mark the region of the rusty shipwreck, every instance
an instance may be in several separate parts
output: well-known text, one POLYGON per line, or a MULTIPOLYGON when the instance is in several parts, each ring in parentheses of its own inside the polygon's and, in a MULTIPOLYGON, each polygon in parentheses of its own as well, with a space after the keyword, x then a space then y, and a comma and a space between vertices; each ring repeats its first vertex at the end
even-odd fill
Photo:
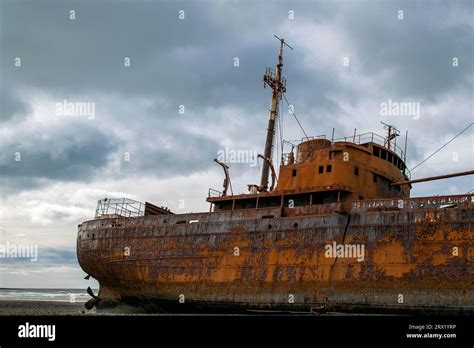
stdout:
MULTIPOLYGON (((93 298, 85 305, 100 308, 122 303, 160 311, 229 311, 266 310, 304 312, 321 311, 474 313, 474 194, 410 198, 411 179, 405 164, 406 154, 396 143, 398 132, 393 126, 387 126, 388 134, 382 137, 372 133, 356 134, 346 138, 306 137, 299 143, 285 143, 292 149, 282 156, 278 174, 274 168, 272 160, 279 103, 286 88, 282 73, 282 53, 285 43, 281 38, 278 62, 275 69, 266 69, 263 82, 273 90, 265 147, 260 185, 250 185, 248 194, 229 194, 229 166, 216 160, 224 169, 225 176, 223 192, 210 190, 207 199, 211 207, 210 212, 174 214, 169 209, 125 199, 104 199, 98 202, 95 219, 79 224, 77 239, 77 256, 81 268, 101 284, 97 296, 87 289, 93 298)), ((450 175, 473 174, 473 171, 450 175)))

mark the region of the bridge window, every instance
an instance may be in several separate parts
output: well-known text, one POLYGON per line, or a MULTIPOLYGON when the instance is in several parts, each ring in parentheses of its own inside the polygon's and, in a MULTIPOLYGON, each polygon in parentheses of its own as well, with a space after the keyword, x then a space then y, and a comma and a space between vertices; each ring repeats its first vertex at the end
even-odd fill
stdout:
POLYGON ((281 196, 276 196, 272 197, 260 197, 258 203, 258 208, 271 207, 279 207, 281 203, 281 196))
POLYGON ((297 171, 298 170, 294 169, 292 171, 292 176, 295 177, 297 173, 297 171))
POLYGON ((327 165, 326 170, 326 172, 330 173, 331 171, 332 173, 332 165, 327 165))
POLYGON ((324 172, 324 166, 319 166, 318 173, 319 171, 319 175, 320 174, 324 172))
POLYGON ((373 182, 376 183, 377 181, 377 174, 373 173, 373 182))
POLYGON ((358 176, 359 174, 359 168, 358 167, 354 167, 354 175, 358 176))

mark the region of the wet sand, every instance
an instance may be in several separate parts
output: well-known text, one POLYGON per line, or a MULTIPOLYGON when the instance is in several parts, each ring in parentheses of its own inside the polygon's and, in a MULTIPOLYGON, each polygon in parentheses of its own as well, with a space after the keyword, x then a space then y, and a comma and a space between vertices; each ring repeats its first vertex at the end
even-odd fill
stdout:
POLYGON ((43 301, 28 301, 2 300, 0 303, 0 315, 3 316, 17 315, 38 316, 58 315, 63 316, 72 315, 70 316, 81 315, 93 315, 97 312, 94 310, 89 311, 84 308, 84 303, 82 302, 71 303, 67 302, 43 301))
MULTIPOLYGON (((98 313, 96 309, 89 310, 85 309, 84 302, 78 302, 72 303, 68 302, 50 301, 14 300, 0 300, 0 316, 89 316, 93 315, 106 316, 127 316, 131 315, 146 316, 212 316, 219 315, 223 316, 262 315, 285 316, 301 315, 304 316, 312 316, 315 314, 305 313, 294 313, 266 311, 249 311, 249 313, 232 314, 186 313, 188 314, 178 313, 145 313, 135 308, 124 305, 118 307, 114 309, 102 310, 98 313)), ((332 312, 320 314, 324 316, 359 315, 366 316, 379 315, 386 316, 386 314, 352 314, 332 312)))

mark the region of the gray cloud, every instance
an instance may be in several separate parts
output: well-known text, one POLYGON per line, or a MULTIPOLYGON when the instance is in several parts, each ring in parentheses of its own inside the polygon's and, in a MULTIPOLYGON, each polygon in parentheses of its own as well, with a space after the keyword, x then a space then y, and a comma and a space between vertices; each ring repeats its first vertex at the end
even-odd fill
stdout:
POLYGON ((2 91, 0 94, 0 123, 5 122, 16 122, 21 120, 25 115, 31 111, 29 105, 24 101, 20 99, 18 93, 13 93, 7 90, 2 91))
POLYGON ((371 76, 387 69, 391 70, 389 83, 386 94, 406 98, 418 98, 433 100, 458 87, 465 88, 473 88, 466 78, 473 73, 473 52, 472 48, 473 26, 460 21, 456 26, 442 26, 442 22, 447 20, 447 16, 454 6, 458 6, 472 12, 472 5, 465 2, 455 1, 451 3, 439 1, 433 2, 429 12, 421 2, 406 2, 366 3, 354 9, 353 15, 347 17, 346 28, 351 30, 352 34, 351 39, 355 40, 361 58, 363 71, 371 76), (452 63, 452 57, 458 57, 460 61, 459 67, 453 70, 452 63), (404 20, 399 20, 396 14, 400 8, 404 10, 404 20))
POLYGON ((39 129, 19 128, 13 141, 2 146, 2 153, 0 159, 0 169, 3 178, 11 182, 13 177, 19 183, 29 182, 32 186, 38 183, 41 179, 62 180, 86 180, 96 173, 99 169, 107 164, 107 157, 117 146, 117 140, 110 137, 107 133, 95 128, 76 122, 72 122, 71 126, 54 131, 45 129, 39 129))
MULTIPOLYGON (((171 175, 201 170, 210 166, 217 150, 232 136, 232 142, 251 148, 262 148, 270 92, 263 89, 262 74, 266 66, 274 66, 278 43, 271 37, 274 33, 284 36, 296 49, 285 53, 285 74, 288 80, 288 95, 308 133, 321 134, 336 126, 340 133, 351 131, 357 122, 364 124, 364 131, 378 129, 379 115, 352 115, 347 104, 360 112, 360 104, 371 99, 371 112, 378 111, 377 104, 388 98, 421 101, 422 107, 451 99, 470 98, 473 80, 472 25, 459 13, 472 13, 472 3, 465 1, 444 2, 435 0, 427 11, 421 1, 381 2, 278 2, 273 7, 264 2, 157 2, 72 2, 49 1, 40 3, 3 1, 1 14, 2 101, 4 127, 16 124, 32 111, 19 95, 40 90, 58 100, 67 99, 93 100, 105 111, 91 126, 75 129, 77 124, 72 122, 57 132, 52 125, 48 132, 54 135, 55 141, 19 130, 15 141, 2 145, 3 179, 20 188, 42 180, 86 180, 118 161, 112 176, 138 174, 171 175), (228 122, 217 113, 228 107, 239 109, 241 129, 209 135, 205 131, 219 125, 223 130, 228 122), (25 161, 21 164, 5 161, 16 148, 25 151, 25 161), (351 54, 351 68, 343 70, 341 60, 345 54, 351 54), (459 57, 460 65, 456 70, 450 65, 453 56, 459 57), (185 105, 188 114, 183 117, 178 114, 178 105, 185 105), (114 101, 129 101, 128 107, 114 107, 114 101), (14 57, 22 57, 22 68, 13 66, 14 57), (122 161, 123 152, 131 152, 131 163, 122 161), (123 67, 123 57, 131 57, 131 68, 123 67), (76 10, 76 21, 68 20, 69 9, 76 10), (404 21, 396 18, 398 9, 404 9, 404 21), (60 156, 52 156, 58 146, 65 146, 60 156), (295 11, 295 20, 288 21, 288 10, 295 11), (184 9, 186 18, 179 21, 177 12, 184 9), (240 67, 233 67, 234 56, 240 59, 240 67), (151 105, 140 105, 139 98, 145 98, 151 105), (364 79, 372 83, 368 88, 364 79)), ((429 119, 434 128, 425 132, 437 137, 446 132, 455 132, 460 128, 448 118, 435 120, 429 119)), ((298 138, 302 134, 289 117, 285 116, 286 138, 298 138)), ((415 139, 409 143, 414 160, 421 159, 423 153, 415 139)), ((402 120, 393 120, 412 132, 421 124, 402 120)), ((463 124, 471 117, 462 110, 450 116, 463 124)))

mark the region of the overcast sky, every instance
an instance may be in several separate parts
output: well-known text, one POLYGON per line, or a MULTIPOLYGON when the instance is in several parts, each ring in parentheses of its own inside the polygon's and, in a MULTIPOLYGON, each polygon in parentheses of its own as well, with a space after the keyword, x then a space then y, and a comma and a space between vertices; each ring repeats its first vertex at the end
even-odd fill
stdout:
MULTIPOLYGON (((86 287, 90 285, 76 261, 75 248, 77 224, 93 217, 97 200, 106 197, 128 197, 167 206, 176 212, 208 210, 205 199, 209 187, 221 189, 223 172, 212 160, 222 148, 263 152, 271 91, 263 88, 262 77, 266 66, 275 66, 279 42, 272 35, 283 37, 295 49, 284 51, 284 74, 287 80, 287 97, 308 135, 330 134, 335 126, 337 136, 349 136, 354 131, 384 133, 380 120, 396 125, 403 135, 408 130, 408 168, 413 167, 473 121, 473 1, 75 1, 0 1, 0 213, 0 243, 38 244, 39 261, 0 259, 0 287, 86 287), (381 104, 387 101, 420 103, 420 116, 381 116, 381 104), (58 112, 57 103, 69 102, 94 103, 95 115, 65 115, 58 112)), ((412 173, 414 178, 473 169, 473 133, 472 128, 412 173)), ((474 188, 471 176, 415 185, 412 196, 464 193, 474 188)), ((238 163, 230 165, 234 192, 244 192, 248 183, 258 183, 260 166, 238 163)), ((303 134, 284 104, 282 108, 284 139, 299 139, 303 134)))

